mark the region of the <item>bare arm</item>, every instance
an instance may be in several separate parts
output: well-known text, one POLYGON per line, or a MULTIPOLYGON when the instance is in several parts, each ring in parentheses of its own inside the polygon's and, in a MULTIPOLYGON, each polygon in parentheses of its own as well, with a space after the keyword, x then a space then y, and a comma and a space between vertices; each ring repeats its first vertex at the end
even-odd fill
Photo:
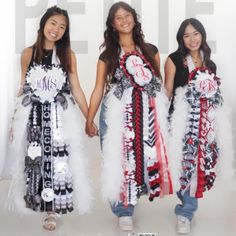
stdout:
POLYGON ((99 60, 97 64, 97 71, 96 82, 95 87, 91 95, 89 109, 86 124, 86 132, 89 136, 93 136, 95 131, 93 125, 93 121, 94 119, 101 102, 103 96, 106 78, 106 65, 104 61, 99 60))
POLYGON ((173 95, 174 78, 175 77, 176 69, 175 65, 174 64, 170 58, 168 57, 166 61, 164 71, 165 69, 165 84, 166 94, 169 99, 170 100, 173 95))
MULTIPOLYGON (((23 94, 23 87, 25 82, 25 78, 26 72, 28 68, 32 55, 32 48, 27 48, 25 49, 24 49, 21 55, 21 74, 20 87, 17 96, 19 96, 23 94)), ((12 142, 14 138, 14 131, 13 129, 14 125, 13 125, 15 118, 15 114, 17 111, 18 105, 16 100, 16 105, 15 105, 9 129, 9 141, 12 142)))
POLYGON ((23 86, 25 82, 25 80, 26 72, 30 63, 30 62, 32 55, 32 50, 33 52, 32 48, 28 47, 30 48, 25 48, 22 53, 21 56, 21 75, 20 88, 18 94, 19 97, 22 94, 23 90, 23 86))
POLYGON ((88 107, 86 99, 83 91, 80 84, 77 71, 77 67, 76 58, 74 52, 72 52, 71 55, 71 64, 72 62, 71 69, 71 73, 69 73, 69 79, 71 87, 72 94, 75 100, 83 114, 85 118, 87 117, 88 109, 88 107))
POLYGON ((157 66, 159 71, 160 71, 160 55, 158 51, 155 55, 154 60, 155 58, 155 62, 157 66))

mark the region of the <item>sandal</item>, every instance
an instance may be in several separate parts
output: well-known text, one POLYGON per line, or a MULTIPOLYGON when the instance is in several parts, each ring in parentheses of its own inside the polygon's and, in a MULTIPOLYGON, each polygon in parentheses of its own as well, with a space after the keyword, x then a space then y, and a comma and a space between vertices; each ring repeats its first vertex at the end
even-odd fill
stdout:
POLYGON ((47 213, 44 219, 44 221, 43 228, 49 231, 54 231, 56 229, 56 225, 57 223, 55 213, 51 212, 49 213, 47 213))

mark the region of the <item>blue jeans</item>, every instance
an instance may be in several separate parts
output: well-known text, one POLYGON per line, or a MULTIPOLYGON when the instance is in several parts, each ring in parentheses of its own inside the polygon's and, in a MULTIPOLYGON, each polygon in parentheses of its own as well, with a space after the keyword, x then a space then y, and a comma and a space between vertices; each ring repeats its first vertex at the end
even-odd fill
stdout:
MULTIPOLYGON (((107 130, 107 125, 105 119, 105 114, 107 110, 106 102, 107 100, 105 96, 102 102, 100 113, 99 121, 100 139, 101 150, 102 148, 103 150, 103 144, 104 136, 107 130)), ((122 202, 118 202, 120 203, 110 203, 112 212, 118 217, 125 216, 132 216, 134 211, 134 206, 132 205, 124 206, 122 202)))
POLYGON ((184 192, 184 194, 183 195, 180 191, 176 193, 179 199, 180 199, 182 204, 177 204, 175 208, 175 214, 183 216, 187 218, 191 221, 193 217, 195 211, 197 210, 198 206, 198 202, 197 198, 189 196, 189 191, 184 192))
POLYGON ((134 206, 130 204, 128 206, 124 206, 122 202, 118 202, 120 203, 111 203, 110 206, 111 204, 111 209, 114 214, 118 217, 127 216, 133 216, 134 210, 134 206))
POLYGON ((105 119, 105 114, 107 110, 106 101, 107 101, 106 97, 104 97, 102 102, 101 107, 99 119, 99 129, 100 145, 102 151, 103 147, 103 144, 104 136, 107 130, 107 125, 105 119))

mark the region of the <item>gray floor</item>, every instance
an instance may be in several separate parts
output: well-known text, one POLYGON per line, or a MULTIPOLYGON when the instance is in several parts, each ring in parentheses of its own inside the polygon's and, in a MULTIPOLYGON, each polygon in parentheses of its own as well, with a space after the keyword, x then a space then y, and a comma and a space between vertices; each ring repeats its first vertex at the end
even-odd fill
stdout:
MULTIPOLYGON (((175 227, 176 220, 173 211, 174 207, 177 202, 175 195, 167 197, 163 199, 157 200, 151 203, 146 199, 142 198, 136 208, 134 219, 135 228, 133 232, 121 232, 117 226, 117 220, 110 211, 108 204, 103 202, 99 191, 100 181, 99 183, 99 162, 96 158, 93 162, 94 167, 93 170, 98 170, 93 173, 94 186, 96 193, 94 206, 92 214, 81 216, 74 213, 60 219, 58 229, 53 233, 43 230, 41 224, 43 216, 41 213, 31 216, 25 216, 21 218, 8 212, 4 209, 4 205, 9 185, 9 180, 0 180, 0 236, 88 236, 152 236, 151 234, 139 234, 142 233, 156 233, 152 235, 155 236, 176 236, 175 227)), ((191 236, 236 236, 236 181, 222 182, 218 181, 214 189, 205 194, 205 198, 199 201, 199 208, 194 219, 192 229, 191 236)))

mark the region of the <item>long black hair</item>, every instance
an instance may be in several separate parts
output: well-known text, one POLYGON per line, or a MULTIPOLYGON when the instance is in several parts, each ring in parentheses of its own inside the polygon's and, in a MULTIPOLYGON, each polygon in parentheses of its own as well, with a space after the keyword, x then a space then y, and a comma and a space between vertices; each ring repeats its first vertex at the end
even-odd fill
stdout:
POLYGON ((186 27, 189 25, 191 25, 201 34, 202 38, 202 42, 200 48, 201 51, 202 49, 204 56, 203 61, 206 66, 211 69, 212 72, 216 73, 216 70, 217 68, 215 64, 210 58, 211 54, 211 50, 206 40, 206 32, 204 27, 200 21, 194 18, 190 18, 185 20, 181 23, 181 24, 178 30, 176 37, 178 44, 178 50, 183 58, 185 58, 188 53, 189 55, 189 49, 185 47, 183 38, 185 31, 186 27))
POLYGON ((116 12, 121 8, 131 13, 133 17, 135 25, 134 24, 133 33, 133 38, 135 45, 139 47, 143 54, 146 59, 150 62, 153 67, 155 71, 157 76, 161 76, 158 68, 154 60, 154 57, 150 51, 150 45, 144 42, 144 35, 142 31, 141 24, 138 20, 138 17, 136 12, 134 8, 133 8, 128 4, 124 2, 120 1, 112 5, 109 11, 109 13, 106 22, 106 29, 104 33, 104 41, 100 47, 101 48, 105 48, 104 53, 103 51, 104 56, 109 60, 106 61, 107 65, 107 75, 112 76, 117 66, 118 60, 121 50, 119 42, 119 33, 115 30, 114 29, 113 25, 116 12))
POLYGON ((35 49, 34 60, 36 63, 40 63, 42 61, 43 57, 43 51, 45 39, 44 32, 44 28, 47 21, 51 16, 58 15, 63 15, 65 18, 67 23, 65 32, 61 39, 56 42, 56 53, 60 61, 61 65, 65 70, 65 71, 70 72, 71 70, 71 56, 70 35, 70 26, 69 17, 67 11, 60 8, 56 6, 54 6, 47 9, 47 10, 41 18, 39 26, 37 39, 33 46, 35 49))

